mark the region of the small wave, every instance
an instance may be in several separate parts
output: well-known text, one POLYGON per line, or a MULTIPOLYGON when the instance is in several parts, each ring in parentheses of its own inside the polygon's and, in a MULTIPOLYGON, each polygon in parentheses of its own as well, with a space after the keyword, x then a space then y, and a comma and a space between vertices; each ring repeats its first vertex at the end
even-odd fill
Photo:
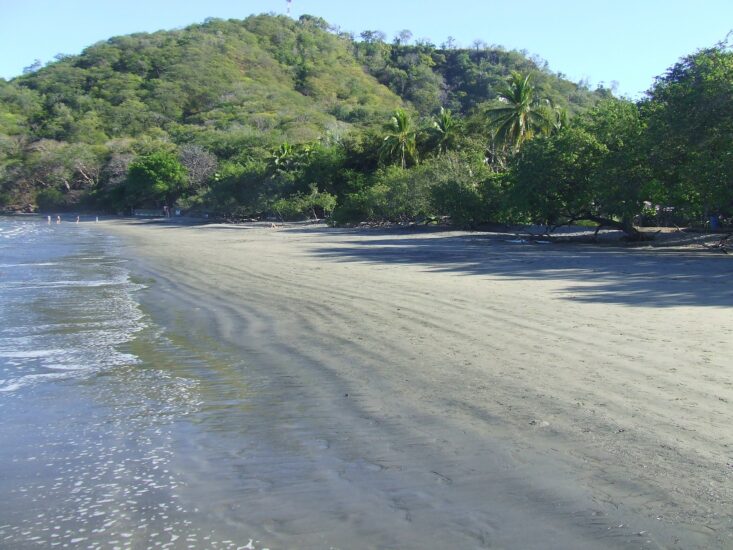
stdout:
POLYGON ((0 226, 0 238, 10 239, 30 235, 36 235, 48 232, 48 227, 36 222, 22 222, 11 225, 0 226))
POLYGON ((42 374, 29 374, 21 377, 3 380, 0 380, 0 392, 5 393, 11 393, 28 386, 33 385, 45 380, 69 378, 70 373, 44 373, 42 374))
POLYGON ((0 391, 7 393, 52 379, 63 378, 81 378, 94 375, 100 372, 104 372, 120 366, 132 366, 140 363, 139 358, 132 354, 118 351, 113 347, 123 341, 128 341, 131 336, 125 339, 118 335, 110 335, 110 341, 102 342, 95 348, 85 347, 67 350, 41 350, 25 352, 0 352, 0 357, 11 359, 5 363, 7 368, 1 370, 7 378, 0 382, 0 391), (19 376, 11 376, 17 371, 29 373, 19 376), (40 370, 46 372, 27 372, 40 370))
POLYGON ((36 359, 66 353, 66 351, 62 349, 37 350, 21 351, 12 351, 0 349, 0 357, 20 359, 36 359))
POLYGON ((22 281, 7 282, 0 284, 0 288, 15 288, 32 289, 51 288, 74 287, 95 287, 118 286, 128 284, 128 280, 125 279, 113 280, 78 280, 56 281, 34 281, 30 283, 22 281))
POLYGON ((24 267, 41 267, 61 265, 57 262, 39 262, 37 263, 31 262, 27 263, 4 264, 0 264, 0 268, 24 267))
POLYGON ((145 286, 130 281, 130 274, 123 261, 116 253, 116 241, 91 231, 58 231, 56 227, 46 225, 45 219, 33 220, 0 219, 0 235, 12 240, 6 241, 9 252, 0 268, 6 268, 0 287, 0 301, 5 315, 0 315, 0 389, 5 394, 49 380, 60 378, 82 378, 119 367, 139 364, 139 358, 119 348, 129 343, 148 326, 133 294, 145 286))
POLYGON ((147 326, 140 311, 132 304, 111 304, 110 313, 119 315, 114 318, 101 318, 97 315, 92 315, 89 319, 61 325, 47 325, 46 329, 33 334, 0 337, 0 358, 8 365, 22 366, 34 370, 38 368, 57 370, 98 370, 112 367, 122 364, 137 364, 137 358, 133 355, 118 351, 116 347, 132 340, 136 334, 147 326))

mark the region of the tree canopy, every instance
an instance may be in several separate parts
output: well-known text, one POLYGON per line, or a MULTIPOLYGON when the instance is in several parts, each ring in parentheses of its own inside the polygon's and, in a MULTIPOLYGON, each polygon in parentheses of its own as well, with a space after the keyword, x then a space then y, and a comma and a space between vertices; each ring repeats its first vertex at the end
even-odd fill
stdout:
POLYGON ((172 204, 184 190, 184 186, 187 181, 187 173, 183 166, 175 155, 167 151, 156 151, 141 157, 131 163, 128 169, 125 192, 128 203, 133 204, 138 204, 150 201, 157 203, 163 202, 167 205, 172 204))
POLYGON ((639 103, 616 98, 606 89, 591 90, 550 71, 543 60, 479 41, 463 49, 450 40, 438 47, 426 39, 415 40, 406 28, 390 42, 380 30, 362 31, 359 39, 331 27, 322 18, 260 15, 241 20, 211 20, 179 30, 114 37, 91 46, 76 56, 61 56, 46 66, 35 65, 10 83, 0 79, 0 208, 33 209, 91 208, 119 211, 131 206, 167 205, 229 217, 331 215, 340 222, 434 220, 447 216, 457 225, 475 227, 487 222, 539 222, 553 225, 582 220, 618 227, 634 237, 636 224, 663 210, 680 223, 704 224, 710 215, 733 216, 733 55, 725 43, 695 52, 670 68, 639 103))
POLYGON ((642 107, 648 122, 649 160, 665 193, 665 200, 692 215, 706 215, 710 213, 729 212, 733 198, 733 53, 723 45, 702 50, 684 58, 658 79, 642 107))

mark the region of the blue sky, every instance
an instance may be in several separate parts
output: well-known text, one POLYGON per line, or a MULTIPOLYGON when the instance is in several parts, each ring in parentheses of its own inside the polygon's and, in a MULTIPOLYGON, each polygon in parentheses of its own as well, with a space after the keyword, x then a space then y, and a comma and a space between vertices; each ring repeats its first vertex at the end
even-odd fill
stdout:
MULTIPOLYGON (((564 73, 572 80, 586 79, 592 84, 618 82, 618 93, 635 98, 651 86, 653 80, 681 57, 722 40, 733 27, 733 0, 585 0, 526 0, 519 2, 488 0, 367 0, 292 0, 292 14, 295 18, 304 13, 320 16, 345 31, 381 30, 391 37, 402 29, 409 29, 416 38, 429 38, 438 45, 451 35, 460 45, 469 46, 477 39, 538 55, 549 62, 551 70, 564 73)), ((116 35, 176 28, 212 17, 240 19, 254 13, 285 13, 286 0, 210 0, 195 2, 176 0, 0 0, 0 76, 8 79, 18 75, 36 59, 48 62, 58 53, 77 54, 86 46, 116 35)))

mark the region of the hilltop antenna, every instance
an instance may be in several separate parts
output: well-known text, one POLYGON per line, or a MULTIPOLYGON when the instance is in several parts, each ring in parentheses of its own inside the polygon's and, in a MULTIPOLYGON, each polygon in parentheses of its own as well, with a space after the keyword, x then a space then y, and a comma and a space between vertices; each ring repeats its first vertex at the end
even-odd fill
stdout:
POLYGON ((287 16, 290 16, 291 14, 291 8, 292 0, 286 0, 286 12, 287 16))

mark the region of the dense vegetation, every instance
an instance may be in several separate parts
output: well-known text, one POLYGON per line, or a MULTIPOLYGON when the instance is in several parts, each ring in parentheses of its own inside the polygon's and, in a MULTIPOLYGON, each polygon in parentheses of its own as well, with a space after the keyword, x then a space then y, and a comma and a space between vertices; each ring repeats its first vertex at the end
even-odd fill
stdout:
POLYGON ((406 30, 389 42, 379 31, 364 31, 358 38, 332 29, 320 18, 303 16, 299 20, 263 15, 240 21, 211 20, 182 30, 116 37, 88 48, 78 56, 61 56, 45 67, 30 67, 26 74, 9 82, 0 79, 0 208, 89 209, 128 212, 131 208, 173 206, 233 218, 268 216, 291 218, 330 215, 335 222, 432 220, 446 215, 457 225, 471 227, 494 221, 536 222, 553 225, 582 220, 618 227, 634 235, 634 222, 663 214, 680 222, 703 219, 712 214, 729 215, 732 203, 733 55, 724 44, 698 52, 674 65, 639 104, 614 98, 604 87, 593 91, 550 72, 541 60, 477 42, 470 50, 413 40, 406 30))

